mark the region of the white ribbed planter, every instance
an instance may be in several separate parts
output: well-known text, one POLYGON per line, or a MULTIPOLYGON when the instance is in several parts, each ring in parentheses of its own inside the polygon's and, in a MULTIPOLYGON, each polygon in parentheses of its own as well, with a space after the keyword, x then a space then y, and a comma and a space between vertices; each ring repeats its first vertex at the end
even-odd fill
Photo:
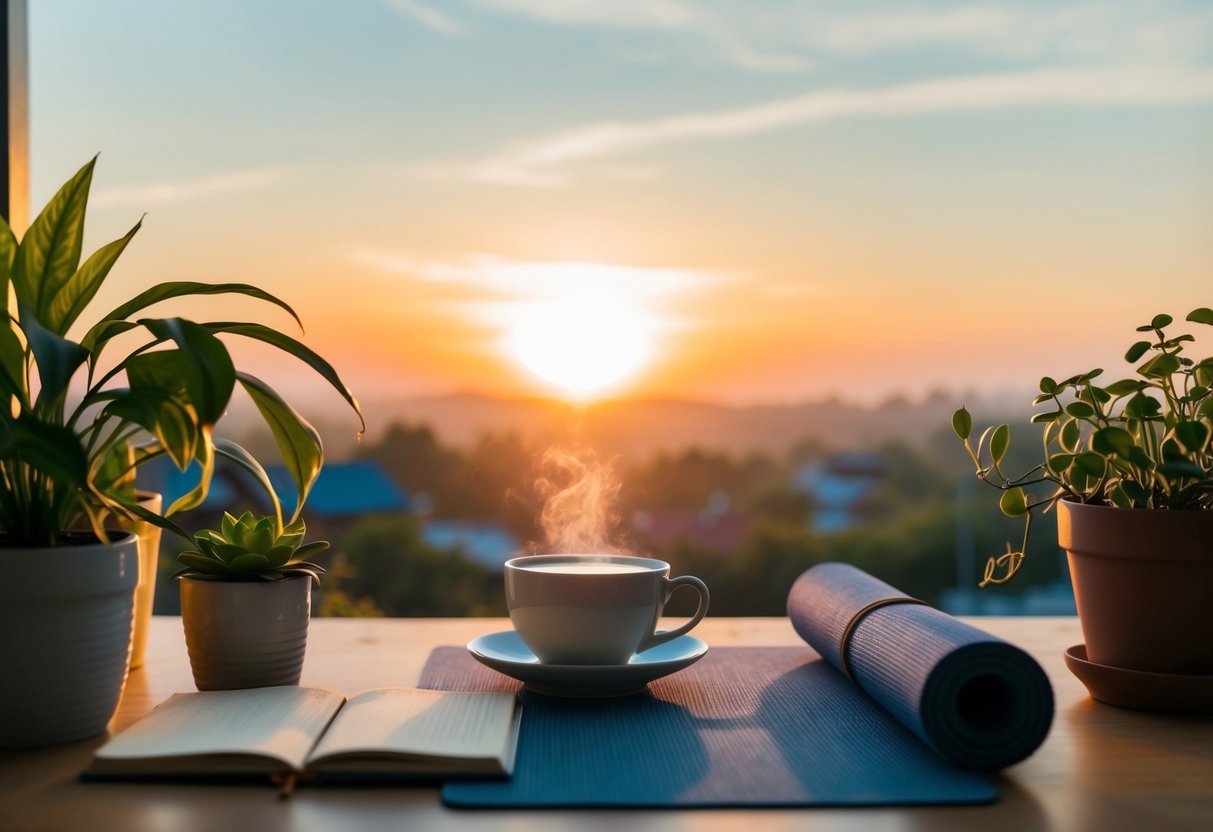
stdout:
POLYGON ((0 548, 0 747, 23 747, 74 741, 102 733, 116 709, 126 677, 130 653, 135 590, 138 578, 138 553, 136 536, 122 533, 112 544, 93 543, 29 549, 0 548))
POLYGON ((311 600, 311 577, 301 576, 275 581, 244 582, 199 580, 186 577, 180 579, 181 608, 188 652, 196 685, 199 690, 216 690, 299 684, 304 659, 311 600))

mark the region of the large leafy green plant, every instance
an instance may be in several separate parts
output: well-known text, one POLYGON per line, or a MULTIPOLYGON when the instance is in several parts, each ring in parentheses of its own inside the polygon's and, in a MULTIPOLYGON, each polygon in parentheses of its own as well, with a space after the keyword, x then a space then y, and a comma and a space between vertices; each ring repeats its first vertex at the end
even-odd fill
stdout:
MULTIPOLYGON (((1196 360, 1183 354, 1185 345, 1196 340, 1191 334, 1167 335, 1174 318, 1162 313, 1136 330, 1149 335, 1130 346, 1124 357, 1129 364, 1140 362, 1135 375, 1101 386, 1095 382, 1104 372, 1099 368, 1058 381, 1042 377, 1034 405, 1049 408, 1033 416, 1032 423, 1043 423, 1043 461, 1022 476, 1009 477, 1000 468, 1012 441, 1008 424, 987 428, 973 446, 973 419, 964 407, 953 413, 952 426, 976 467, 977 478, 1002 490, 1000 508, 1009 517, 1025 517, 1024 542, 1017 551, 1008 542, 1006 553, 988 560, 981 586, 1004 583, 1012 578, 1023 562, 1034 511, 1049 509, 1060 499, 1131 509, 1166 510, 1213 509, 1213 357, 1196 360), (1036 484, 1048 485, 1050 493, 1038 499, 1025 489, 1036 484)), ((1199 307, 1187 316, 1186 321, 1213 326, 1213 309, 1199 307)))
MULTIPOLYGON (((299 359, 334 387, 362 419, 359 404, 328 362, 297 340, 259 322, 195 322, 177 317, 143 317, 145 310, 163 301, 194 295, 238 294, 274 304, 299 322, 296 312, 284 301, 252 285, 237 283, 168 282, 157 284, 97 318, 77 341, 68 337, 142 223, 81 261, 85 214, 95 158, 79 170, 48 203, 19 242, 7 224, 0 220, 0 298, 15 297, 15 310, 6 302, 7 318, 0 328, 0 500, 0 526, 6 546, 53 546, 82 515, 102 539, 110 513, 143 519, 187 535, 166 517, 201 504, 208 492, 217 454, 246 469, 273 494, 263 467, 239 445, 214 438, 214 429, 237 385, 244 389, 271 430, 298 491, 294 521, 323 463, 323 446, 317 431, 265 382, 236 369, 220 334, 262 341, 299 359), (202 472, 198 485, 168 507, 162 519, 135 504, 132 477, 137 466, 166 455, 183 471, 196 460, 202 472)), ((286 526, 275 499, 278 532, 286 526)))

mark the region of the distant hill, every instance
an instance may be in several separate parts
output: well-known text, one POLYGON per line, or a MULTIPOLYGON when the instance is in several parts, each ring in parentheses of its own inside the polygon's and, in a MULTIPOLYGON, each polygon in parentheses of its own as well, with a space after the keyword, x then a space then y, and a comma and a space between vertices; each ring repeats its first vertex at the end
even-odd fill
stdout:
MULTIPOLYGON (((801 440, 813 438, 835 447, 854 447, 894 437, 920 442, 948 427, 951 414, 961 400, 955 395, 936 393, 917 403, 898 397, 872 407, 829 400, 788 405, 733 406, 702 402, 650 399, 599 402, 582 409, 554 400, 499 398, 470 393, 365 403, 369 441, 378 438, 393 423, 428 424, 446 444, 467 445, 486 433, 512 433, 549 442, 576 437, 600 450, 642 455, 694 446, 739 453, 754 451, 783 452, 801 440)), ((981 423, 1000 418, 1026 418, 1025 396, 980 399, 966 395, 965 401, 981 423)), ((347 419, 334 431, 326 421, 318 425, 329 440, 333 457, 344 455, 353 442, 347 419)))

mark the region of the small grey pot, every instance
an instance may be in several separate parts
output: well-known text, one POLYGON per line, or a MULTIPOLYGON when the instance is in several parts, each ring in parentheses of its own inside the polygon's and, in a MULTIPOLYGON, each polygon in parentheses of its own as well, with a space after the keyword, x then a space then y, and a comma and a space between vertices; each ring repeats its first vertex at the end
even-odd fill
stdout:
POLYGON ((181 608, 188 652, 196 685, 199 690, 221 690, 298 684, 304 660, 311 601, 311 577, 299 576, 276 581, 250 582, 200 580, 187 577, 180 578, 181 608))

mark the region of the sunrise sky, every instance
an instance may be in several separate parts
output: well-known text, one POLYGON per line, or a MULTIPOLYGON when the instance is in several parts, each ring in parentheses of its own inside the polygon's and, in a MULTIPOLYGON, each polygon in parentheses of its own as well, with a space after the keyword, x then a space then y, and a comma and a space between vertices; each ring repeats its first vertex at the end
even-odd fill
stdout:
MULTIPOLYGON (((32 0, 30 14, 32 205, 36 209, 86 160, 100 150, 88 243, 90 250, 148 217, 97 304, 108 308, 159 279, 248 280, 296 304, 313 345, 368 399, 469 390, 518 396, 567 392, 569 365, 601 364, 592 394, 670 396, 733 402, 788 402, 834 395, 859 402, 935 389, 1020 390, 1040 377, 1120 364, 1134 326, 1165 310, 1178 318, 1213 299, 1213 5, 1203 2, 818 3, 667 0, 374 0, 354 2, 131 0, 32 0), (583 357, 584 342, 609 346, 583 357)), ((259 310, 215 302, 178 310, 189 317, 229 319, 259 310)), ((288 364, 253 354, 249 366, 289 389, 288 364)))

